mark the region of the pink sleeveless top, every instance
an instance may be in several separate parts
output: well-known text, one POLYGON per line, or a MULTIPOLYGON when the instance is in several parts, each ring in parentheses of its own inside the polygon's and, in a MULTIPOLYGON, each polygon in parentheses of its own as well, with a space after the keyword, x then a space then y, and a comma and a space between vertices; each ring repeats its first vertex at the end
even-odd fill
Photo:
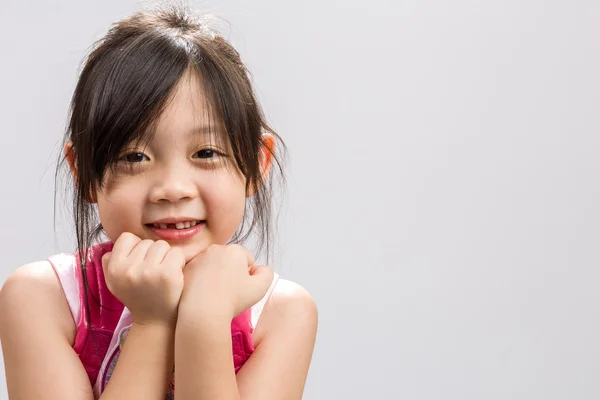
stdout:
MULTIPOLYGON (((122 347, 133 321, 129 311, 108 289, 105 282, 101 261, 103 255, 112 249, 113 243, 101 243, 90 248, 86 270, 88 289, 87 297, 89 306, 89 315, 85 305, 83 277, 79 257, 72 254, 59 254, 48 258, 59 278, 76 325, 77 329, 73 348, 78 355, 87 373, 94 391, 94 397, 98 399, 109 381, 118 359, 122 347)), ((265 297, 255 305, 234 318, 231 325, 232 345, 232 353, 236 374, 254 350, 252 334, 264 307, 278 279, 276 275, 265 297)), ((174 400, 174 383, 172 379, 166 399, 174 400)))

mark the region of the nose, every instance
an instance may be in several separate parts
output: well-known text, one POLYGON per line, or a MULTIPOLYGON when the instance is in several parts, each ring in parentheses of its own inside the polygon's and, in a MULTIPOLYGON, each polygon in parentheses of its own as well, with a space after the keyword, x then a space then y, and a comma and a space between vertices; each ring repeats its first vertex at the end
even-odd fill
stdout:
POLYGON ((190 169, 183 166, 174 166, 169 168, 157 177, 150 191, 150 201, 155 203, 164 202, 169 202, 174 203, 182 200, 191 199, 197 196, 196 186, 190 169))

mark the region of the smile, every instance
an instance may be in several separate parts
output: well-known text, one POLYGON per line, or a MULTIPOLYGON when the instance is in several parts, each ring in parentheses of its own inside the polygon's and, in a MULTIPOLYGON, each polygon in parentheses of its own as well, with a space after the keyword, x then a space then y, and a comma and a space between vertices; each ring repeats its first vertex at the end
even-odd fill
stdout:
POLYGON ((158 223, 150 224, 156 228, 163 229, 177 229, 179 230, 188 228, 196 226, 198 223, 202 223, 202 221, 184 221, 186 222, 170 223, 158 223))
POLYGON ((152 232, 162 240, 173 241, 187 239, 198 233, 205 225, 205 221, 201 220, 202 221, 182 221, 175 223, 154 223, 146 225, 152 232))

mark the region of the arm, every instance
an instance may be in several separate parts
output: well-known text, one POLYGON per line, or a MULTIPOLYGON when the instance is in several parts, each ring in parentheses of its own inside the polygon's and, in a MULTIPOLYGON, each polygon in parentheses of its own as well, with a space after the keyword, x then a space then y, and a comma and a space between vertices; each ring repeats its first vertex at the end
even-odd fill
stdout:
MULTIPOLYGON (((92 389, 87 375, 77 355, 72 348, 75 332, 75 326, 59 281, 48 262, 40 262, 27 265, 19 269, 8 278, 0 292, 0 339, 2 344, 9 397, 13 400, 50 400, 58 399, 93 400, 92 389)), ((138 398, 164 400, 170 371, 167 365, 172 357, 173 330, 144 326, 132 327, 117 366, 105 393, 100 398, 104 400, 114 400, 138 398)))
POLYGON ((317 322, 317 312, 315 304, 309 293, 298 285, 288 281, 280 280, 266 305, 254 335, 257 349, 235 377, 231 351, 231 343, 230 322, 216 315, 206 315, 192 317, 188 315, 180 315, 177 326, 175 344, 176 400, 224 399, 263 400, 292 400, 301 399, 312 356, 316 336, 317 322))
POLYGON ((102 394, 101 400, 124 399, 148 399, 165 400, 168 386, 172 377, 173 363, 174 326, 168 325, 141 325, 134 323, 130 330, 113 374, 105 390, 102 394))

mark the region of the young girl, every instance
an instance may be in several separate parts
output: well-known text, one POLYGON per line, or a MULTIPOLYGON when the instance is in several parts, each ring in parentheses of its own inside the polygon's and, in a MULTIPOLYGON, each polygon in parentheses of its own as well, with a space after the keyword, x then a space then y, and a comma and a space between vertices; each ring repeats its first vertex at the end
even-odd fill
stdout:
POLYGON ((316 336, 317 312, 311 296, 298 285, 278 278, 269 267, 254 265, 253 255, 239 244, 255 233, 268 246, 271 166, 279 166, 278 155, 281 141, 265 122, 245 68, 236 50, 201 18, 180 5, 138 13, 115 24, 89 55, 74 92, 63 158, 69 166, 74 184, 74 215, 79 250, 73 254, 61 254, 21 267, 8 278, 0 293, 0 332, 10 399, 98 399, 222 399, 301 399, 316 336))

